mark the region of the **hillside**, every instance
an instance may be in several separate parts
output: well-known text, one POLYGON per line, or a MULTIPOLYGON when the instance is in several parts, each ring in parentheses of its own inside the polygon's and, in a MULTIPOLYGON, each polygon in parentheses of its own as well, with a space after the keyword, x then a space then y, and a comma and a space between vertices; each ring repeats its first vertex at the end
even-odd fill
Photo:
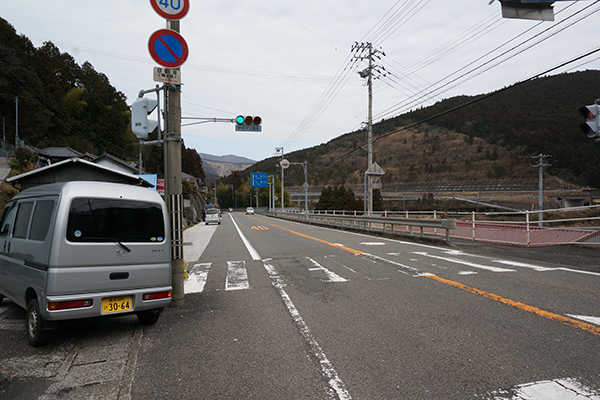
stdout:
MULTIPOLYGON (((40 148, 49 147, 69 147, 82 153, 100 155, 106 152, 128 161, 138 160, 139 143, 131 130, 130 110, 125 95, 112 86, 107 76, 97 71, 88 61, 79 66, 71 55, 62 52, 51 42, 46 42, 37 49, 27 37, 17 34, 14 28, 5 20, 0 17, 0 116, 3 120, 8 144, 14 144, 17 130, 19 138, 27 145, 40 148), (18 100, 18 124, 15 118, 18 100)), ((149 173, 163 174, 163 149, 153 145, 143 147, 143 167, 149 173)), ((182 170, 196 177, 204 178, 201 159, 195 150, 182 148, 182 170)))
POLYGON ((237 170, 241 171, 256 163, 256 161, 247 158, 234 155, 217 156, 203 153, 199 153, 199 154, 203 161, 204 169, 206 173, 208 182, 213 182, 215 178, 218 178, 230 175, 233 171, 237 170))
MULTIPOLYGON (((415 123, 478 98, 465 96, 450 98, 431 106, 374 124, 374 159, 386 172, 383 183, 458 181, 472 181, 496 179, 519 180, 537 180, 538 169, 532 167, 537 161, 531 158, 541 153, 551 155, 550 162, 553 166, 545 170, 553 177, 545 183, 559 188, 567 182, 583 186, 600 187, 600 149, 598 144, 581 132, 578 125, 584 121, 578 111, 579 107, 593 103, 600 94, 599 88, 589 82, 600 82, 600 71, 585 71, 540 78, 528 83, 511 87, 481 101, 421 124, 415 123)), ((365 130, 346 134, 321 145, 291 153, 285 156, 292 162, 309 161, 309 183, 314 185, 337 184, 363 184, 367 153, 359 147, 367 142, 365 130)), ((302 169, 291 167, 286 174, 286 184, 301 185, 304 179, 302 169)), ((258 171, 274 173, 274 157, 253 165, 245 173, 258 171)))

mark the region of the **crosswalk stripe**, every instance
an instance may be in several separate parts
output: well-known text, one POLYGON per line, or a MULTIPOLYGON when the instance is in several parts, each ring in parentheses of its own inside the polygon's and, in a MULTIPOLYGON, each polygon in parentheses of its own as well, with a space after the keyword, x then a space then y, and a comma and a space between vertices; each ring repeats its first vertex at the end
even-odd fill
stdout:
MULTIPOLYGON (((248 276, 246 261, 227 261, 227 271, 225 283, 225 290, 228 291, 251 289, 248 276)), ((184 282, 184 292, 187 294, 203 292, 213 263, 196 263, 188 272, 188 278, 184 282)), ((324 267, 319 262, 309 257, 305 257, 311 262, 314 267, 307 270, 312 271, 320 271, 325 274, 326 279, 321 279, 325 282, 332 282, 336 283, 343 282, 347 282, 348 280, 324 267)))
POLYGON ((226 286, 225 290, 242 290, 250 288, 245 261, 227 261, 228 267, 226 282, 226 286))
POLYGON ((212 263, 200 263, 194 265, 188 273, 188 279, 184 281, 184 293, 199 293, 203 291, 205 286, 208 274, 212 263))

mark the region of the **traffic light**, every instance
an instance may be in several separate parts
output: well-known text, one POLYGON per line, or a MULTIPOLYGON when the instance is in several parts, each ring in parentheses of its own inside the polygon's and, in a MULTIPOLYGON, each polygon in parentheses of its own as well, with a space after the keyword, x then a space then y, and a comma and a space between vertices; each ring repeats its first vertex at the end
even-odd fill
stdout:
POLYGON ((262 131, 261 122, 262 124, 262 118, 259 116, 243 116, 241 115, 236 118, 236 131, 258 131, 258 132, 262 131))
POLYGON ((588 138, 594 138, 600 135, 600 104, 594 104, 586 106, 580 108, 579 111, 583 117, 585 117, 587 121, 579 125, 582 131, 587 134, 588 138))
POLYGON ((141 140, 147 140, 149 134, 158 126, 158 120, 148 120, 148 115, 156 108, 158 101, 154 99, 142 97, 136 99, 131 106, 132 110, 131 121, 133 133, 141 140))

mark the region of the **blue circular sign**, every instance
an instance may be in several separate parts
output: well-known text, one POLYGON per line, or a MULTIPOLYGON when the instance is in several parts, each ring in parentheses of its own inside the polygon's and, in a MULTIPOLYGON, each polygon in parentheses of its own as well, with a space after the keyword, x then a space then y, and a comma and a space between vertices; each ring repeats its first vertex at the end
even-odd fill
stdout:
POLYGON ((151 35, 148 45, 150 54, 156 63, 168 68, 173 68, 181 66, 186 61, 189 54, 189 50, 186 42, 178 32, 170 29, 160 29, 151 35))

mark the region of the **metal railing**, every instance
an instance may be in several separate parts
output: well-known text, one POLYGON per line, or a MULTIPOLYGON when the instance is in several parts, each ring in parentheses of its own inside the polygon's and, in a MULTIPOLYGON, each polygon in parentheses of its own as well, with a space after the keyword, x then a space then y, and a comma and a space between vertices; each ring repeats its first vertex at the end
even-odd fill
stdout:
POLYGON ((380 231, 384 233, 395 233, 402 232, 402 227, 406 227, 410 235, 414 235, 414 227, 419 228, 421 237, 424 237, 426 228, 445 232, 446 241, 450 240, 450 230, 457 230, 457 221, 453 219, 411 218, 406 218, 378 216, 355 215, 337 214, 306 213, 302 211, 298 212, 292 212, 279 210, 270 212, 269 215, 295 220, 358 229, 372 231, 380 231))
POLYGON ((280 210, 271 214, 290 219, 369 230, 376 230, 388 233, 406 233, 414 236, 415 228, 419 229, 420 236, 446 236, 446 240, 453 238, 475 241, 523 246, 546 246, 570 244, 585 245, 600 245, 600 206, 590 206, 586 207, 565 208, 542 211, 544 220, 538 221, 539 210, 530 211, 494 213, 456 212, 442 213, 438 211, 427 211, 377 212, 371 217, 363 216, 361 211, 327 210, 311 211, 307 214, 301 210, 284 212, 280 210), (449 227, 443 224, 454 224, 449 227))

